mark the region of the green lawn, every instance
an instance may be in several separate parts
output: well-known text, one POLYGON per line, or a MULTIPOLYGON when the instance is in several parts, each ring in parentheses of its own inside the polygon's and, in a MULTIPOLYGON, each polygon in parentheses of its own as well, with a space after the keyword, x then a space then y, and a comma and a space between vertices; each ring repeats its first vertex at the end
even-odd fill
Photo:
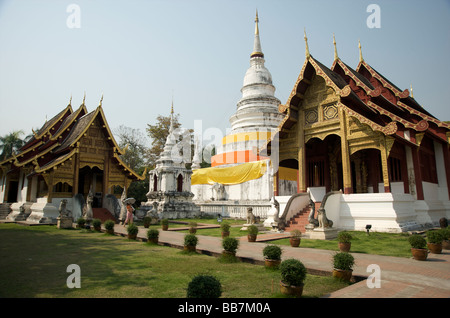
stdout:
MULTIPOLYGON (((366 232, 358 231, 349 231, 353 237, 351 241, 351 248, 350 252, 355 253, 362 253, 411 258, 411 247, 408 241, 409 234, 405 233, 385 233, 371 232, 368 236, 366 232)), ((338 239, 328 240, 315 240, 303 238, 301 240, 300 247, 325 249, 330 250, 338 250, 338 239)), ((289 245, 289 239, 282 239, 280 240, 272 241, 272 244, 289 245)))
MULTIPOLYGON (((60 297, 91 298, 95 297, 112 298, 118 297, 155 298, 166 298, 185 297, 187 285, 196 274, 205 273, 214 275, 221 281, 223 289, 222 298, 261 298, 284 297, 279 291, 280 271, 267 269, 263 266, 240 262, 234 263, 225 263, 214 257, 200 254, 187 254, 178 249, 129 240, 127 238, 83 230, 70 230, 58 229, 54 226, 24 226, 13 224, 0 224, 0 297, 60 297), (69 289, 65 283, 70 274, 66 271, 69 264, 78 264, 81 269, 81 288, 69 289)), ((349 285, 328 276, 307 275, 303 297, 317 297, 349 285)))

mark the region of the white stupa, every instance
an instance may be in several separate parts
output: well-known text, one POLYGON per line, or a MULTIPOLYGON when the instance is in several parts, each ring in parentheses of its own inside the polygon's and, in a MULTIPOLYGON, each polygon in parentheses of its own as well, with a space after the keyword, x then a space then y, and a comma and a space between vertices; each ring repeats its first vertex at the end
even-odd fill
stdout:
POLYGON ((250 56, 250 66, 246 72, 241 90, 242 94, 242 98, 238 101, 236 113, 230 117, 231 133, 223 138, 222 148, 217 150, 217 155, 213 157, 213 166, 222 164, 239 163, 260 160, 256 153, 256 149, 260 149, 265 144, 267 139, 275 133, 280 122, 284 116, 277 110, 280 104, 280 100, 274 96, 275 92, 275 87, 272 82, 272 77, 269 71, 265 66, 264 54, 262 52, 258 25, 259 21, 257 11, 256 13, 254 42, 253 51, 250 56))
POLYGON ((200 208, 191 201, 194 195, 191 191, 191 180, 192 170, 186 168, 186 162, 180 154, 177 136, 174 131, 173 122, 173 104, 172 106, 169 133, 162 153, 159 159, 157 160, 155 169, 149 172, 149 191, 147 194, 148 201, 144 204, 147 215, 157 216, 160 218, 165 218, 172 219, 197 217, 200 212, 200 208))

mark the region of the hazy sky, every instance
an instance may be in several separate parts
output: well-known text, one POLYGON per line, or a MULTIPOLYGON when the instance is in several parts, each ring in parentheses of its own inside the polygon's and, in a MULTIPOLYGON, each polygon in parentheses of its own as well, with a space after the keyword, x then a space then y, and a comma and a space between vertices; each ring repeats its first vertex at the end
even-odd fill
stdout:
POLYGON ((424 1, 366 1, 232 0, 223 1, 199 0, 164 0, 154 1, 132 0, 28 0, 0 1, 0 136, 21 128, 28 134, 68 105, 71 94, 74 111, 80 106, 85 91, 88 111, 96 109, 103 92, 103 107, 112 130, 120 125, 145 130, 147 124, 154 124, 157 114, 168 115, 173 95, 174 108, 185 128, 193 128, 195 120, 202 120, 202 128, 217 127, 225 133, 230 126, 229 118, 235 111, 253 45, 255 9, 259 11, 261 43, 267 67, 271 73, 277 96, 282 103, 286 102, 305 60, 304 27, 306 30, 311 54, 326 66, 331 67, 334 53, 332 36, 335 32, 339 58, 355 69, 359 61, 358 42, 360 38, 365 61, 403 90, 413 85, 414 98, 440 120, 450 120, 450 2, 442 0, 424 1), (380 9, 380 28, 369 28, 367 20, 374 12, 366 12, 369 4, 377 4, 380 9), (76 4, 80 10, 79 20, 74 19, 74 11, 68 9, 71 4, 76 4), (79 23, 79 28, 70 28, 67 21, 79 23))

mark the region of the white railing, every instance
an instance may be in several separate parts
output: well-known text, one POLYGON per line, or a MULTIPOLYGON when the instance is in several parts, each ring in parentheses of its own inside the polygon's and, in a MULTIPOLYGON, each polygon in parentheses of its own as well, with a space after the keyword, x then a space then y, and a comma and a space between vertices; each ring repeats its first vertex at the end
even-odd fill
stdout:
POLYGON ((262 220, 267 218, 267 214, 271 207, 270 203, 264 204, 238 204, 215 202, 217 203, 196 203, 200 208, 201 212, 205 214, 212 215, 215 217, 219 214, 223 217, 227 217, 239 219, 247 219, 247 209, 251 206, 253 215, 261 218, 262 220))

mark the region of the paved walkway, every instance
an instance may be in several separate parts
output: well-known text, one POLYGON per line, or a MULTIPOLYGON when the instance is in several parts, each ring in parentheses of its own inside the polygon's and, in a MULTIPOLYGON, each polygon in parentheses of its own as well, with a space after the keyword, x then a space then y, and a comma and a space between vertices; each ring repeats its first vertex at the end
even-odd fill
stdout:
MULTIPOLYGON (((450 250, 443 250, 442 254, 429 254, 427 261, 418 261, 411 258, 392 257, 357 253, 352 253, 356 264, 352 274, 357 278, 357 282, 345 288, 324 296, 332 298, 450 298, 450 250), (367 284, 374 281, 371 279, 364 279, 374 274, 374 269, 367 269, 372 263, 379 266, 381 276, 380 288, 369 288, 367 284)), ((299 259, 303 263, 310 273, 325 274, 330 275, 332 270, 331 259, 335 251, 308 248, 304 248, 298 247, 283 246, 282 259, 293 258, 299 259)), ((246 238, 242 238, 236 256, 246 261, 258 264, 263 264, 264 260, 262 253, 263 248, 269 243, 265 240, 277 237, 286 237, 287 234, 269 233, 271 234, 258 234, 257 242, 248 242, 246 238)), ((198 239, 197 251, 204 254, 218 256, 223 251, 221 238, 208 236, 197 235, 198 239)), ((182 248, 185 234, 175 230, 165 231, 160 230, 159 244, 182 248)), ((139 227, 138 239, 146 241, 147 228, 139 227)), ((116 224, 115 229, 116 235, 126 235, 126 227, 116 224)))

